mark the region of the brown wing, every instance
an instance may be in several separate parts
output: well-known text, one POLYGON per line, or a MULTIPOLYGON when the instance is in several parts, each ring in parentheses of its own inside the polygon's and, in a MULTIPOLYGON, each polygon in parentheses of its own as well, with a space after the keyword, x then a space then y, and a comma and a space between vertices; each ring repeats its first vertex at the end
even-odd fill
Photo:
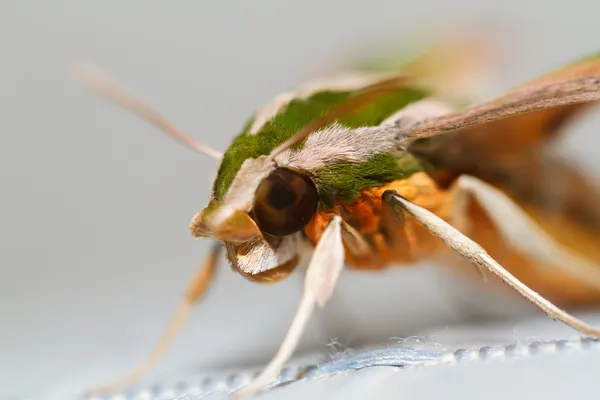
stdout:
POLYGON ((590 102, 600 100, 600 55, 574 63, 514 89, 502 96, 491 101, 470 107, 451 114, 423 123, 408 134, 408 139, 413 140, 434 136, 446 132, 468 129, 469 136, 478 136, 477 132, 486 132, 486 142, 490 142, 492 136, 497 135, 495 145, 500 145, 500 148, 511 147, 505 143, 509 139, 517 140, 512 147, 536 144, 540 138, 548 137, 549 131, 554 131, 577 112, 586 108, 590 102), (507 133, 506 128, 517 128, 517 133, 507 133))
MULTIPOLYGON (((442 185, 449 185, 461 174, 472 175, 504 190, 548 233, 561 243, 592 260, 600 260, 600 249, 596 243, 600 233, 600 191, 574 166, 551 155, 547 145, 580 115, 591 107, 598 98, 598 83, 600 79, 600 56, 578 62, 516 88, 499 99, 422 125, 413 135, 428 138, 416 140, 410 147, 411 152, 420 157, 430 168, 431 173, 442 185)), ((544 271, 502 244, 495 229, 483 212, 473 203, 470 215, 476 228, 471 237, 485 247, 520 279, 544 295, 566 304, 597 302, 600 296, 594 288, 560 274, 544 271)))
POLYGON ((494 120, 484 124, 471 126, 464 130, 455 138, 470 149, 476 149, 478 153, 483 154, 491 162, 505 162, 515 157, 515 154, 529 153, 531 148, 539 145, 543 142, 554 137, 575 118, 595 104, 594 100, 597 84, 596 80, 600 78, 600 57, 586 59, 555 71, 514 89, 492 103, 492 108, 486 113, 494 118, 494 113, 499 114, 503 111, 508 111, 512 102, 519 98, 521 105, 525 106, 528 102, 533 103, 541 96, 547 104, 541 104, 541 108, 534 111, 522 113, 511 117, 494 120), (574 99, 580 96, 582 101, 564 105, 553 106, 552 101, 559 103, 561 99, 557 93, 563 93, 567 102, 568 95, 574 99), (542 88, 549 88, 554 89, 543 93, 542 88), (585 85, 578 86, 576 82, 588 84, 588 89, 585 85))
POLYGON ((553 158, 546 151, 546 145, 579 115, 590 108, 600 97, 600 55, 574 63, 514 89, 498 99, 423 124, 409 135, 415 137, 426 137, 412 143, 409 150, 424 160, 440 183, 448 185, 460 174, 472 175, 505 189, 519 200, 529 202, 548 210, 559 211, 590 225, 600 228, 600 193, 584 176, 571 165, 553 158))

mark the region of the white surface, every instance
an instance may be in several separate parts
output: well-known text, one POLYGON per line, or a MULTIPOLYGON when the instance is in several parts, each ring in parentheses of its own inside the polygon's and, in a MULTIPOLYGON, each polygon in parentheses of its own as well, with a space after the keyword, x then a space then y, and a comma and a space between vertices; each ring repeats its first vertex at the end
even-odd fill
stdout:
POLYGON ((379 400, 391 400, 401 398, 409 398, 415 400, 433 400, 442 398, 499 400, 510 399, 535 399, 568 400, 573 398, 597 396, 597 372, 600 367, 600 353, 596 347, 594 350, 579 351, 567 354, 558 353, 526 358, 484 363, 469 363, 446 365, 405 370, 386 367, 360 370, 349 374, 309 382, 305 384, 288 386, 260 397, 265 400, 298 400, 314 398, 337 400, 356 400, 368 398, 375 398, 379 400))
MULTIPOLYGON (((329 1, 152 2, 148 1, 3 1, 0 5, 0 180, 3 184, 0 223, 0 395, 39 391, 62 393, 119 376, 143 357, 152 346, 206 248, 206 243, 193 241, 186 226, 193 215, 205 205, 215 166, 212 162, 176 144, 131 115, 106 104, 77 87, 66 73, 71 60, 90 58, 155 105, 183 129, 223 150, 256 108, 276 94, 354 50, 391 32, 401 38, 434 21, 470 18, 505 22, 518 28, 512 35, 518 39, 513 65, 518 66, 502 81, 508 87, 598 48, 598 1, 551 2, 515 0, 491 3, 470 0, 405 2, 374 0, 367 2, 329 1)), ((474 289, 432 269, 395 270, 380 274, 346 273, 331 304, 311 326, 302 346, 324 349, 331 336, 354 343, 410 335, 427 327, 441 332, 448 324, 472 313, 488 314, 484 299, 492 299, 485 288, 474 289)), ((280 285, 263 287, 245 281, 224 266, 206 301, 199 306, 158 372, 186 365, 219 366, 267 361, 278 345, 297 303, 301 282, 298 274, 280 285)), ((592 119, 570 141, 588 162, 598 154, 598 119, 592 119)))
MULTIPOLYGON (((446 332, 438 337, 437 345, 444 349, 463 349, 476 350, 484 344, 499 350, 509 344, 516 344, 514 354, 508 355, 501 351, 494 352, 494 358, 484 362, 475 352, 466 360, 459 362, 449 359, 438 365, 408 368, 403 370, 389 367, 377 367, 287 386, 264 394, 260 399, 271 400, 281 399, 290 400, 315 398, 337 400, 351 400, 371 397, 384 400, 401 398, 420 399, 438 399, 442 398, 463 399, 527 399, 536 398, 564 400, 587 395, 594 397, 597 392, 597 372, 600 365, 600 348, 597 344, 582 344, 576 339, 571 342, 568 350, 559 350, 550 346, 541 346, 538 354, 532 354, 528 344, 537 341, 543 342, 555 338, 570 338, 569 332, 560 325, 545 319, 535 318, 514 328, 509 324, 493 324, 486 326, 464 326, 462 333, 446 332)), ((589 313, 581 316, 594 324, 600 323, 600 316, 589 313)))
MULTIPOLYGON (((257 399, 296 399, 317 398, 330 399, 395 398, 399 395, 422 399, 476 397, 483 391, 488 396, 500 399, 510 394, 512 398, 525 399, 535 392, 537 398, 569 399, 571 394, 597 391, 593 373, 600 360, 600 341, 574 336, 564 325, 539 317, 530 319, 515 326, 512 322, 454 326, 431 339, 425 331, 424 336, 395 341, 368 349, 331 350, 328 356, 322 352, 295 359, 283 373, 280 381, 286 384, 262 393, 257 399), (549 383, 544 383, 544 376, 556 377, 549 383), (302 371, 306 371, 302 378, 292 383, 302 371)), ((150 398, 154 400, 225 400, 230 392, 247 384, 260 367, 256 366, 244 369, 212 370, 182 369, 128 391, 115 394, 102 400, 134 400, 150 398)), ((600 324, 600 315, 596 312, 578 316, 595 325, 600 324)))

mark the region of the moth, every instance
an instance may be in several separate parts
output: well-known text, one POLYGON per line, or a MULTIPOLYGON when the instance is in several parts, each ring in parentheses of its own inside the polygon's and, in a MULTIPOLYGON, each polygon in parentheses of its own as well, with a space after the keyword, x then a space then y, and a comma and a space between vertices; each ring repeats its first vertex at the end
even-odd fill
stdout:
POLYGON ((309 83, 279 95, 257 111, 223 154, 187 136, 145 102, 121 88, 101 72, 90 67, 79 70, 83 83, 90 89, 128 109, 196 151, 214 158, 219 165, 207 206, 194 216, 189 227, 193 236, 216 242, 206 262, 202 265, 155 351, 134 373, 109 388, 133 383, 162 357, 189 310, 207 289, 223 248, 233 270, 249 280, 262 284, 281 282, 297 268, 305 268, 304 292, 290 327, 276 355, 255 380, 236 394, 253 395, 274 380, 294 351, 314 310, 327 304, 345 264, 355 269, 381 269, 393 264, 407 265, 416 260, 433 259, 459 266, 473 265, 482 273, 491 273, 551 317, 589 336, 600 337, 600 331, 555 306, 600 302, 600 194, 577 169, 543 151, 568 125, 600 99, 600 54, 573 62, 491 100, 472 104, 460 83, 469 78, 474 59, 465 56, 463 45, 436 47, 400 67, 360 69, 309 83))

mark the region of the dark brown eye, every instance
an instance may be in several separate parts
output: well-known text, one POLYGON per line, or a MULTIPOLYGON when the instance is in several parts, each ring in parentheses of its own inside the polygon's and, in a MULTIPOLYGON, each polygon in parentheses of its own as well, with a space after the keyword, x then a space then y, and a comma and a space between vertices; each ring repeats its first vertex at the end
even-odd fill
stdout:
POLYGON ((314 183, 306 176, 287 168, 279 168, 261 182, 255 194, 253 209, 253 216, 259 228, 264 232, 274 236, 285 236, 299 231, 306 226, 316 211, 318 200, 318 194, 314 183))

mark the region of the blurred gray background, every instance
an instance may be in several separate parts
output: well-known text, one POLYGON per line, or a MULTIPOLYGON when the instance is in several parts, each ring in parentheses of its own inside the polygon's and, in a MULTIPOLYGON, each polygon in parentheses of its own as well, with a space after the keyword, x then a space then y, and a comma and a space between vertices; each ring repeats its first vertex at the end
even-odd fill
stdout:
MULTIPOLYGON (((223 151, 254 110, 277 93, 299 83, 358 50, 397 38, 399 50, 406 45, 401 38, 454 21, 489 23, 504 29, 514 48, 498 91, 600 48, 597 1, 476 1, 472 0, 366 1, 149 1, 137 0, 104 2, 0 0, 0 174, 2 186, 0 228, 0 396, 30 392, 63 393, 107 381, 127 371, 149 352, 207 248, 207 242, 193 240, 187 228, 191 217, 205 205, 216 165, 209 159, 180 146, 131 114, 104 102, 77 86, 69 75, 70 62, 80 59, 92 60, 159 109, 185 131, 223 151)), ((429 332, 432 336, 476 315, 506 316, 536 312, 519 300, 502 297, 431 266, 369 274, 347 271, 329 307, 314 320, 300 348, 327 352, 332 338, 354 345, 429 332)), ((223 264, 215 284, 197 309, 156 374, 186 366, 216 367, 266 362, 274 352, 287 328, 301 292, 302 277, 298 273, 282 284, 264 287, 246 281, 223 264)), ((591 167, 597 157, 599 117, 589 117, 565 140, 565 149, 591 167)))

